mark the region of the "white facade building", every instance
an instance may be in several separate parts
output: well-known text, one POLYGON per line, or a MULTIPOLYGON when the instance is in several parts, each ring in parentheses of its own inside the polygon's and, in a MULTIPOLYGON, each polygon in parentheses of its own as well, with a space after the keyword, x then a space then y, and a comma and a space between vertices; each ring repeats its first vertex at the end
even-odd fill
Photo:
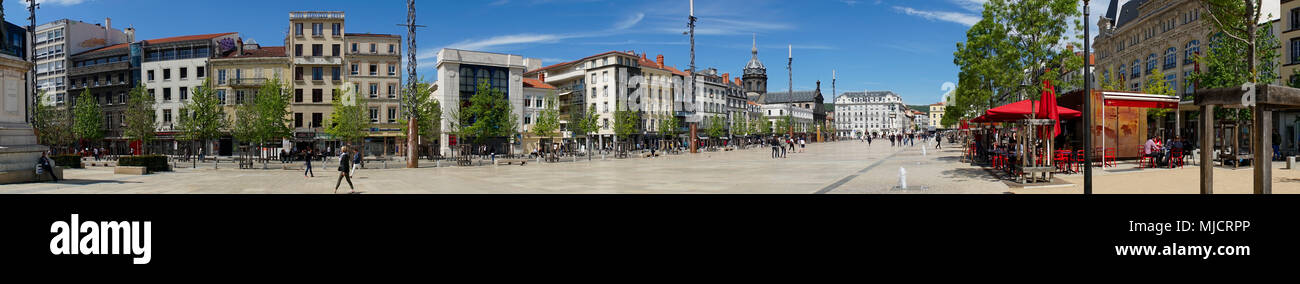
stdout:
POLYGON ((491 87, 502 91, 510 103, 518 122, 523 122, 523 109, 524 85, 522 76, 530 66, 537 66, 540 62, 535 59, 526 59, 518 55, 451 49, 444 48, 438 52, 437 71, 439 86, 432 95, 434 99, 439 101, 445 117, 442 121, 443 132, 439 138, 441 153, 451 153, 450 135, 447 130, 451 129, 451 114, 459 113, 461 104, 466 103, 475 94, 478 82, 488 83, 491 87))
POLYGON ((159 132, 175 132, 181 109, 185 103, 189 102, 192 92, 207 79, 208 60, 222 54, 235 51, 241 48, 236 44, 240 36, 236 33, 211 34, 175 37, 144 41, 144 55, 141 66, 142 82, 155 99, 156 120, 159 132))
POLYGON ((904 103, 900 96, 890 91, 871 91, 867 92, 846 92, 837 97, 835 103, 835 122, 839 137, 862 137, 862 135, 878 135, 901 134, 912 127, 909 117, 910 111, 904 103))
POLYGON ((813 127, 814 113, 812 109, 806 108, 792 104, 766 104, 761 107, 762 113, 768 120, 771 124, 773 128, 773 133, 779 135, 787 134, 792 130, 788 129, 775 129, 777 122, 787 116, 791 118, 791 122, 795 133, 799 132, 799 129, 813 127))
POLYGON ((94 24, 66 19, 61 19, 37 26, 37 32, 34 53, 36 57, 37 81, 38 90, 46 92, 47 100, 40 102, 47 105, 58 105, 68 102, 67 91, 69 84, 67 69, 72 67, 71 55, 111 45, 134 42, 134 29, 117 30, 111 27, 111 19, 105 19, 105 24, 94 24))

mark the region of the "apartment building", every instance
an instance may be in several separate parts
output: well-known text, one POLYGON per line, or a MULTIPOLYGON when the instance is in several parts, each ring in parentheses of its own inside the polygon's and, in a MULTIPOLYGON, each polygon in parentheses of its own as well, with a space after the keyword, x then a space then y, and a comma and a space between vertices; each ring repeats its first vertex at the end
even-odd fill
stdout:
POLYGON ((158 148, 156 153, 171 153, 180 149, 180 143, 175 140, 178 133, 178 118, 187 114, 181 112, 184 104, 190 101, 190 95, 208 79, 208 69, 209 60, 234 52, 238 52, 240 48, 238 32, 182 36, 142 41, 139 45, 143 55, 140 69, 143 74, 142 80, 147 91, 154 96, 158 130, 158 142, 154 146, 158 148))
MULTIPOLYGON (((523 97, 524 84, 522 80, 523 74, 530 68, 541 65, 539 60, 527 59, 519 55, 504 54, 443 48, 439 51, 436 64, 439 86, 432 95, 434 99, 439 101, 445 116, 451 117, 459 112, 461 108, 469 105, 469 100, 476 93, 478 83, 487 83, 489 87, 501 91, 506 97, 515 113, 517 121, 522 121, 523 97)), ((439 139, 441 153, 450 153, 452 147, 459 138, 451 135, 444 130, 439 139)), ((443 119, 442 129, 446 130, 451 129, 451 119, 443 119)), ((501 154, 507 149, 496 149, 497 145, 487 145, 501 154)))
MULTIPOLYGON (((288 77, 290 64, 286 53, 286 49, 282 46, 261 46, 251 39, 240 44, 240 50, 214 58, 209 61, 209 69, 213 75, 212 83, 216 96, 223 106, 229 121, 236 121, 234 117, 238 106, 245 103, 251 103, 262 87, 271 82, 277 80, 286 91, 292 87, 292 82, 288 77)), ((207 145, 216 149, 208 149, 222 155, 230 155, 233 150, 233 146, 239 142, 228 136, 214 141, 216 145, 207 145)), ((294 117, 295 126, 302 124, 300 115, 294 117)), ((238 121, 230 127, 238 127, 238 121)))
POLYGON ((62 19, 43 24, 36 27, 36 37, 33 45, 37 72, 36 77, 38 90, 46 92, 47 100, 40 102, 49 105, 61 105, 71 100, 67 97, 69 81, 67 71, 73 64, 70 55, 119 44, 134 42, 134 28, 128 28, 121 30, 112 28, 111 19, 106 18, 103 24, 94 24, 68 19, 62 19))
POLYGON ((332 103, 336 98, 348 103, 343 94, 357 95, 353 85, 345 83, 347 74, 342 71, 346 64, 344 47, 347 42, 345 38, 345 13, 340 11, 304 11, 289 13, 289 31, 284 42, 292 73, 291 78, 294 90, 291 110, 295 118, 301 116, 301 126, 295 121, 294 140, 297 148, 338 149, 341 144, 323 132, 326 122, 332 112, 332 103))
POLYGON ((123 43, 70 55, 69 60, 71 65, 66 74, 69 83, 66 90, 68 94, 67 106, 74 107, 81 95, 93 96, 103 112, 104 139, 112 153, 126 153, 128 145, 122 131, 125 126, 125 113, 128 94, 132 88, 140 83, 140 68, 138 59, 132 63, 130 51, 131 44, 123 43))
POLYGON ((370 155, 394 155, 402 137, 400 121, 402 113, 400 109, 401 99, 402 70, 401 66, 402 56, 401 36, 395 35, 359 33, 345 33, 344 37, 347 49, 345 53, 348 71, 346 81, 352 85, 351 90, 358 90, 359 94, 367 97, 367 113, 373 129, 366 139, 366 153, 370 155))

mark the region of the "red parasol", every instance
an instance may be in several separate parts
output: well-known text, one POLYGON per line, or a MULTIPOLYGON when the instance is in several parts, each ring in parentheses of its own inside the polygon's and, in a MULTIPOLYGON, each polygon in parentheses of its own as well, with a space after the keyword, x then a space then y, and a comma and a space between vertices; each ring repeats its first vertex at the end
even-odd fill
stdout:
POLYGON ((1037 109, 1042 111, 1037 114, 1037 118, 1051 119, 1055 121, 1053 137, 1059 136, 1061 133, 1060 120, 1060 108, 1057 104, 1055 87, 1048 80, 1044 80, 1044 89, 1041 96, 1039 105, 1037 109))

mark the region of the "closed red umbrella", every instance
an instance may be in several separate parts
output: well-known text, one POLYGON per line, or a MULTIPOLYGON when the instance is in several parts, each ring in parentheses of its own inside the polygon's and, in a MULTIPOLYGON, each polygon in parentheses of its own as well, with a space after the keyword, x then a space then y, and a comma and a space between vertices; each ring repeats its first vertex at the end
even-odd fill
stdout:
POLYGON ((1056 92, 1050 81, 1046 80, 1044 82, 1044 87, 1038 108, 1037 118, 1051 119, 1055 121, 1054 128, 1053 137, 1061 135, 1060 118, 1060 109, 1057 105, 1056 92))

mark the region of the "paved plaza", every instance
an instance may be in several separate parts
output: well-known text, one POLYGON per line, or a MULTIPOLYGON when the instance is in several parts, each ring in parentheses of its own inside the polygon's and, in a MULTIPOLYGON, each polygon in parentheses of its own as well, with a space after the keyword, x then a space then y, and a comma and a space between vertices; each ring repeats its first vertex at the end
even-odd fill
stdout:
MULTIPOLYGON (((529 163, 524 166, 435 167, 427 161, 418 169, 361 169, 353 180, 358 192, 369 194, 449 193, 596 194, 620 193, 643 194, 659 193, 774 194, 1007 194, 1059 194, 1082 193, 1082 175, 1060 175, 1061 179, 1071 184, 1048 187, 1012 188, 983 169, 960 162, 960 150, 956 148, 937 150, 918 145, 913 147, 892 147, 878 140, 872 146, 856 141, 810 144, 804 153, 788 153, 785 159, 770 159, 770 148, 674 155, 653 158, 603 159, 571 161, 559 163, 529 163), (908 188, 899 188, 900 168, 906 171, 908 188)), ((135 193, 190 194, 331 194, 337 177, 336 166, 317 166, 315 178, 304 178, 301 170, 239 170, 226 163, 216 170, 209 164, 198 169, 182 168, 172 172, 138 176, 113 174, 112 168, 66 169, 64 182, 0 185, 0 193, 99 194, 135 193)), ((1122 164, 1118 167, 1096 170, 1096 193, 1170 193, 1193 194, 1198 192, 1197 169, 1191 166, 1181 169, 1133 169, 1122 164)), ((1250 193, 1250 170, 1219 168, 1216 172, 1216 193, 1250 193)), ((1274 172, 1274 188, 1276 193, 1300 193, 1300 172, 1277 168, 1274 172)), ((345 182, 339 193, 348 192, 345 182)), ((271 167, 280 168, 281 164, 272 162, 271 167)))

